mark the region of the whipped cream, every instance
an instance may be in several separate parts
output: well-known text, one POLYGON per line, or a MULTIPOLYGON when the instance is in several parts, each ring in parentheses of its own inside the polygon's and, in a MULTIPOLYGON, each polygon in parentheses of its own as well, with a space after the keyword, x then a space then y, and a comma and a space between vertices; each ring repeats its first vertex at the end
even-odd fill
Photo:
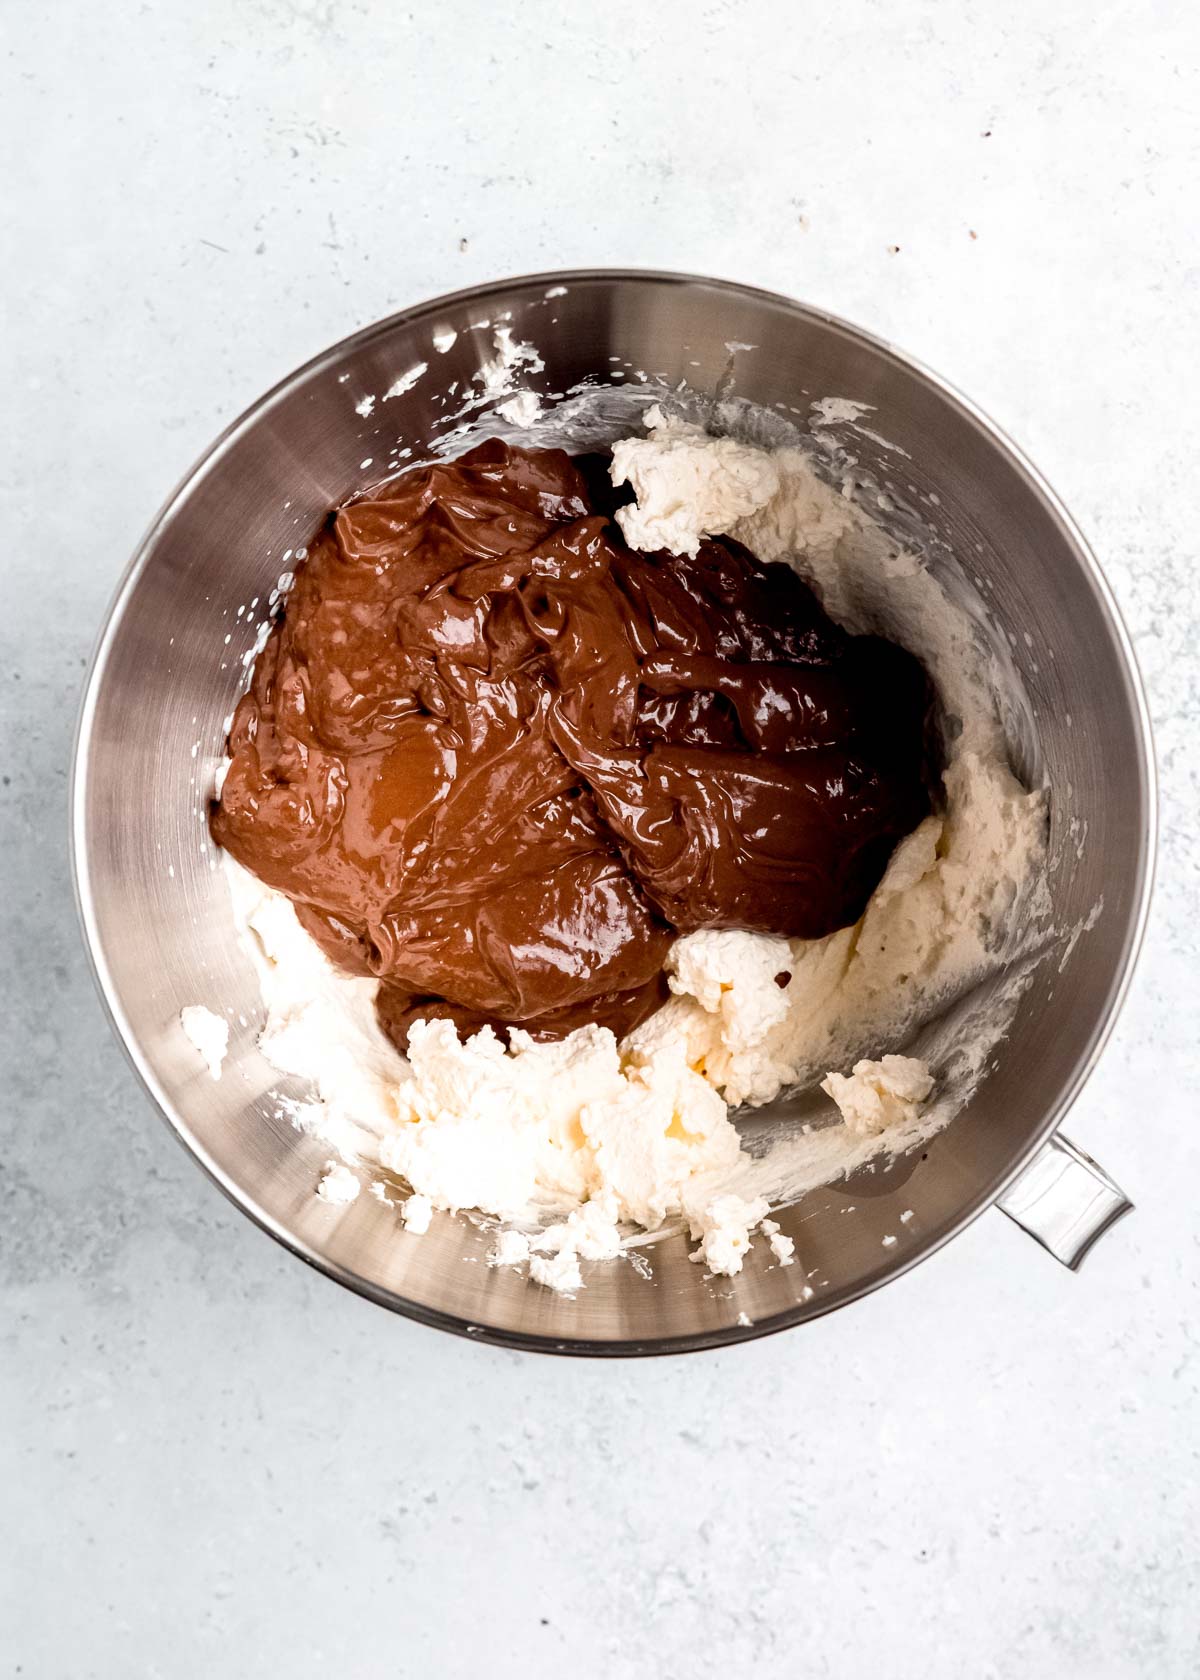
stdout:
POLYGON ((890 1054, 877 1061, 864 1059, 856 1062, 849 1076, 831 1072, 821 1083, 821 1088, 836 1102, 846 1126, 859 1136, 876 1136, 897 1125, 914 1119, 933 1088, 934 1080, 927 1065, 919 1059, 890 1054))
POLYGON ((636 502, 617 510, 616 519, 630 548, 695 556, 704 537, 730 532, 735 524, 768 504, 779 489, 779 476, 771 454, 727 437, 711 437, 699 425, 667 416, 656 404, 645 413, 649 436, 620 440, 613 446, 611 475, 614 485, 631 484, 636 502))
POLYGON ((354 1172, 344 1164, 330 1160, 316 1188, 316 1193, 323 1201, 336 1206, 348 1205, 358 1197, 361 1189, 361 1182, 354 1172))
POLYGON ((794 1263, 795 1243, 793 1239, 782 1233, 779 1224, 772 1219, 764 1218, 760 1224, 761 1231, 767 1238, 772 1253, 781 1266, 788 1266, 794 1263))
POLYGON ((187 1005, 180 1012, 180 1025, 185 1035, 204 1061, 213 1080, 220 1080, 229 1042, 229 1022, 203 1005, 187 1005))
POLYGON ((703 1264, 712 1274, 733 1275, 741 1271, 745 1256, 750 1250, 752 1233, 756 1226, 760 1226, 770 1211, 769 1203, 762 1197, 747 1201, 734 1192, 717 1197, 704 1208, 701 1219, 693 1225, 692 1234, 700 1239, 699 1247, 690 1257, 693 1262, 703 1264))
POLYGON ((536 421, 540 412, 540 399, 534 391, 522 390, 497 405, 497 412, 512 424, 523 429, 531 427, 536 421))
POLYGON ((401 1206, 400 1213, 405 1229, 413 1235, 422 1235, 428 1230, 432 1220, 434 1205, 428 1196, 421 1194, 413 1194, 406 1199, 401 1206))

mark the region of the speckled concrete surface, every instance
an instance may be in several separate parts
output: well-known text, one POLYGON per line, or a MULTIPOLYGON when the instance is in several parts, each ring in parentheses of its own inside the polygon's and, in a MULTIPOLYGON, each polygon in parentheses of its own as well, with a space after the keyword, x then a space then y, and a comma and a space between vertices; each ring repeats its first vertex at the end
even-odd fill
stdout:
POLYGON ((38 1677, 519 1675, 559 1667, 582 1680, 771 1670, 779 1675, 1184 1680, 1200 1667, 1197 1555, 1200 1332, 1197 1328, 1197 778, 1200 483, 1197 26, 1184 6, 1060 1, 1053 6, 689 4, 371 6, 326 0, 41 6, 10 0, 3 122, 17 186, 8 220, 0 785, 3 1014, 0 1673, 38 1677), (792 292, 880 330, 963 385, 1034 454, 1095 541, 1133 629, 1157 715, 1165 830, 1153 931, 1130 1005, 1070 1127, 1141 1204, 1073 1278, 995 1214, 897 1286, 804 1331, 717 1356, 614 1367, 504 1355, 395 1321, 292 1262, 230 1209, 149 1112, 104 1025, 76 936, 64 835, 68 753, 81 671, 106 598, 155 505, 215 432, 261 390, 324 344, 408 301, 504 272, 598 263, 694 268, 792 292))

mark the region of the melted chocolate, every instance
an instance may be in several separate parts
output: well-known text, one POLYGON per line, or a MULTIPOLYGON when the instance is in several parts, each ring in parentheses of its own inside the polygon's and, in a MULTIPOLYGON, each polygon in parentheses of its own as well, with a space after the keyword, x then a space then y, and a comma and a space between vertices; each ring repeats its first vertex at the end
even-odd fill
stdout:
POLYGON ((254 874, 292 899, 304 925, 344 970, 380 976, 379 1021, 401 1048, 413 1019, 443 1014, 468 1031, 487 1021, 557 1037, 590 1020, 624 1033, 663 999, 662 965, 675 932, 726 926, 816 938, 858 919, 893 847, 929 809, 923 767, 928 686, 918 661, 889 642, 843 633, 789 566, 761 564, 732 540, 706 541, 695 558, 633 553, 598 504, 596 464, 490 442, 454 463, 417 470, 334 513, 297 577, 232 722, 229 771, 211 821, 215 839, 254 874))

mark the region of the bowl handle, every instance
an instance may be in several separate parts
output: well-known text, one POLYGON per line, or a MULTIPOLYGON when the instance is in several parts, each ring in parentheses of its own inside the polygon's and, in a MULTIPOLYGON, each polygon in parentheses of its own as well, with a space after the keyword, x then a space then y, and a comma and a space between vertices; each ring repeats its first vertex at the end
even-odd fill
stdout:
POLYGON ((1133 1205, 1098 1163, 1063 1136, 1057 1133, 1046 1143, 995 1205, 1067 1267, 1077 1269, 1092 1246, 1133 1205))

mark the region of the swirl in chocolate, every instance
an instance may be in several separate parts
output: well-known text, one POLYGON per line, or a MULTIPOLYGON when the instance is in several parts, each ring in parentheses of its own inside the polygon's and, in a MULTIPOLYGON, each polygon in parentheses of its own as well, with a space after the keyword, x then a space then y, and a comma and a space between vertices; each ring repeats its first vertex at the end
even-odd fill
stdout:
POLYGON ((888 641, 843 633, 789 566, 761 564, 730 539, 704 542, 695 558, 636 553, 624 545, 596 462, 490 442, 452 464, 420 468, 335 512, 301 568, 232 722, 229 770, 211 822, 216 841, 294 903, 303 924, 341 968, 380 977, 379 1020, 401 1049, 413 1019, 441 1013, 469 1031, 486 1022, 555 1037, 591 1020, 625 1033, 663 997, 663 963, 675 933, 715 925, 818 938, 859 917, 895 843, 927 813, 925 751, 928 684, 917 660, 888 641))

